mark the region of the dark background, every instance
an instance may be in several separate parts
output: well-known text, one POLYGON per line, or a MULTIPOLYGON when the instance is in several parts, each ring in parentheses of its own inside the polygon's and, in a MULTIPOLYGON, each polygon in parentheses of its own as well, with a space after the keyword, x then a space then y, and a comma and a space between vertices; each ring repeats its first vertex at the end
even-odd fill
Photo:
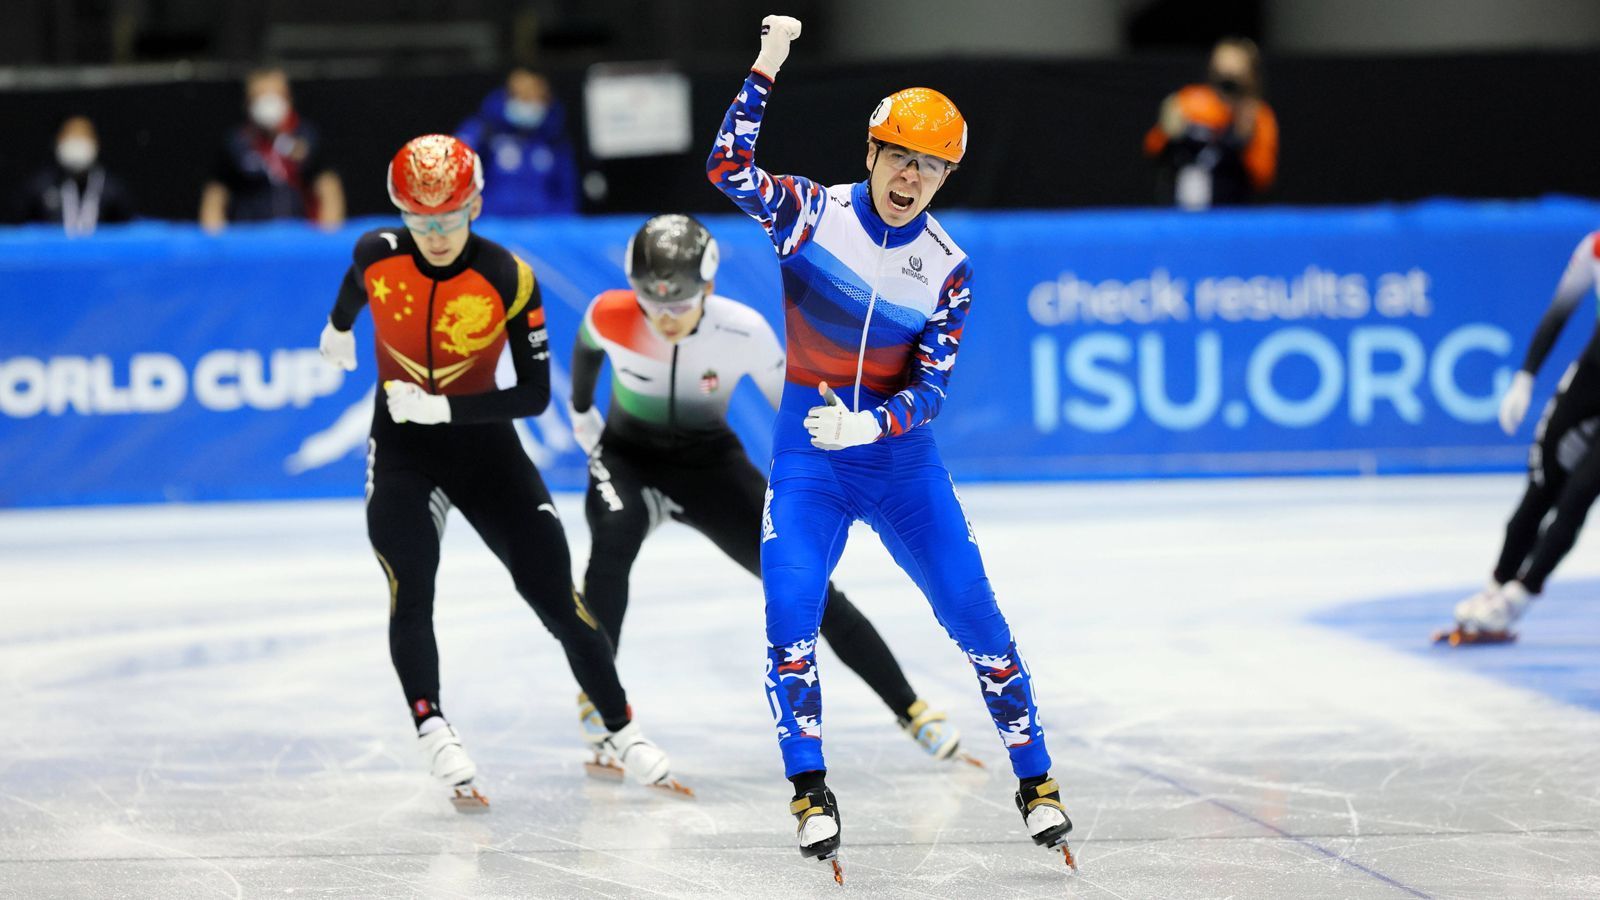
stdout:
POLYGON ((328 161, 342 174, 352 215, 388 213, 383 167, 400 144, 421 132, 454 131, 514 64, 544 70, 566 104, 583 171, 604 177, 584 205, 587 212, 722 211, 726 203, 700 176, 717 125, 756 52, 760 16, 778 9, 805 21, 805 35, 783 70, 760 145, 762 165, 832 183, 861 177, 865 119, 882 95, 916 83, 938 88, 958 102, 972 127, 968 158, 939 201, 941 206, 1037 208, 1147 205, 1156 181, 1140 143, 1166 93, 1202 78, 1215 39, 1238 34, 1258 40, 1264 53, 1266 93, 1282 127, 1279 181, 1261 203, 1352 204, 1439 196, 1516 198, 1555 193, 1600 196, 1600 119, 1589 106, 1600 85, 1600 3, 1559 0, 1344 0, 1322 6, 1307 0, 923 0, 914 6, 869 4, 861 0, 447 0, 5 0, 0 41, 0 217, 23 179, 51 161, 56 127, 66 114, 88 113, 100 128, 102 160, 128 183, 145 215, 191 220, 223 136, 243 118, 240 76, 263 61, 284 65, 293 77, 297 106, 323 133, 328 161), (587 157, 582 109, 585 74, 597 63, 642 60, 671 64, 692 79, 695 147, 681 156, 598 162, 587 157))
MULTIPOLYGON (((1600 52, 1272 59, 1267 66, 1267 89, 1282 129, 1280 179, 1265 201, 1295 204, 1360 203, 1431 196, 1524 197, 1554 192, 1600 196, 1600 119, 1585 100, 1600 92, 1600 52)), ((828 183, 861 177, 866 116, 881 96, 906 85, 926 84, 946 91, 964 111, 972 128, 968 157, 940 200, 941 206, 1002 207, 1121 206, 1146 204, 1153 198, 1154 172, 1141 155, 1141 141, 1164 94, 1203 74, 1202 51, 1094 61, 967 59, 882 64, 789 62, 780 76, 760 143, 760 161, 768 170, 802 173, 828 183)), ((13 136, 0 144, 0 185, 15 185, 51 158, 55 125, 68 113, 87 113, 99 126, 104 163, 131 184, 141 210, 154 217, 192 218, 201 186, 226 131, 243 118, 240 82, 229 78, 107 87, 0 91, 0 121, 13 136)), ((408 138, 429 131, 452 131, 502 79, 499 71, 467 73, 300 78, 294 84, 297 107, 324 132, 328 158, 344 177, 352 216, 387 212, 382 173, 389 156, 408 138)), ((703 162, 718 124, 749 63, 744 54, 684 67, 693 84, 694 129, 704 145, 686 155, 597 162, 588 159, 582 138, 583 66, 548 70, 558 93, 566 103, 585 170, 604 174, 609 191, 587 211, 721 211, 726 203, 702 178, 703 162)))

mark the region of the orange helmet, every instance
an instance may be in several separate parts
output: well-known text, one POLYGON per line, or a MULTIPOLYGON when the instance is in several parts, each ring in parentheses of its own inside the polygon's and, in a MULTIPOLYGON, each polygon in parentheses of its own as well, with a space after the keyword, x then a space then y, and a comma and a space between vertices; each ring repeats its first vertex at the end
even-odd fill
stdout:
POLYGON ((930 88, 914 87, 901 90, 881 100, 870 117, 868 133, 872 138, 938 157, 953 163, 960 163, 966 149, 967 129, 964 118, 955 105, 944 95, 930 88))
POLYGON ((482 165, 478 155, 462 141, 448 135, 430 134, 410 140, 394 156, 388 168, 387 179, 390 200, 403 212, 429 215, 453 211, 467 205, 482 191, 484 180, 482 165))

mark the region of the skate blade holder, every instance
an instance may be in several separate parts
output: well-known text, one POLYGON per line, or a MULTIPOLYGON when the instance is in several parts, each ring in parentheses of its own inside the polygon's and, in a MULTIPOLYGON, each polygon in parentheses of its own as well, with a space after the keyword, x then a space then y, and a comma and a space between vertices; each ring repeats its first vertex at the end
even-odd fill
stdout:
POLYGON ((839 856, 841 846, 839 835, 826 839, 811 848, 801 848, 802 857, 813 858, 830 865, 836 885, 843 886, 844 882, 844 875, 839 856))
POLYGON ((984 762, 976 757, 966 753, 959 753, 954 757, 960 761, 978 769, 986 771, 988 767, 984 762))
POLYGON ((1056 843, 1049 845, 1048 849, 1053 850, 1059 850, 1063 855, 1065 864, 1071 869, 1074 874, 1078 873, 1078 869, 1075 858, 1071 851, 1067 838, 1062 838, 1056 843))
MULTIPOLYGON (((620 783, 626 780, 625 770, 613 760, 597 754, 594 758, 585 763, 585 772, 591 777, 601 780, 620 783)), ((657 782, 645 786, 651 790, 675 797, 685 799, 694 799, 695 795, 693 789, 668 776, 657 782)))
POLYGON ((669 796, 680 799, 696 799, 693 789, 668 776, 659 781, 647 786, 656 791, 664 793, 669 796))
POLYGON ((836 849, 820 854, 816 858, 820 861, 829 864, 831 867, 834 880, 841 888, 844 884, 844 875, 842 866, 839 857, 838 849, 836 849))
POLYGON ((462 785, 454 788, 454 794, 451 798, 451 802, 457 811, 466 814, 477 814, 490 812, 489 800, 472 785, 462 785))
POLYGON ((1437 632, 1433 636, 1433 644, 1447 644, 1453 647, 1479 645, 1490 645, 1514 643, 1517 639, 1517 635, 1511 631, 1489 632, 1468 632, 1458 627, 1437 632))
POLYGON ((585 763, 585 771, 591 777, 599 779, 620 782, 624 780, 625 773, 622 767, 613 760, 596 753, 593 758, 585 763))

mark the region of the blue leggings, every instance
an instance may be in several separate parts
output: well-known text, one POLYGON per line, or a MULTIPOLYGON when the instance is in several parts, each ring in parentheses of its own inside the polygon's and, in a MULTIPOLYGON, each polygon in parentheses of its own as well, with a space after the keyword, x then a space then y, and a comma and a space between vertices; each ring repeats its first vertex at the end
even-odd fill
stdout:
POLYGON ((830 452, 810 448, 782 450, 775 454, 762 529, 762 573, 765 593, 768 651, 766 690, 788 776, 825 768, 821 738, 821 692, 814 652, 829 579, 843 551, 850 523, 865 520, 928 599, 937 619, 974 665, 985 702, 1019 779, 1047 774, 1050 764, 1029 673, 994 598, 973 533, 929 432, 920 430, 869 445, 830 452))

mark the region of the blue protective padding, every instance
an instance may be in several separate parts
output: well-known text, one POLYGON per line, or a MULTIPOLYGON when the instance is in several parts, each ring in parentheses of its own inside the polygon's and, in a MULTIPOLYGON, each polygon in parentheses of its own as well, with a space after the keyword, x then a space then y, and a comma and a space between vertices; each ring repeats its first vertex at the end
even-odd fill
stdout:
MULTIPOLYGON (((937 430, 942 455, 959 480, 1226 474, 1509 470, 1520 466, 1530 431, 1508 439, 1493 424, 1496 394, 1516 366, 1570 251, 1600 220, 1600 204, 1560 198, 1516 203, 1435 201, 1409 206, 1221 211, 944 212, 939 218, 974 263, 973 304, 937 430)), ((372 386, 371 327, 365 315, 356 327, 362 367, 348 376, 317 368, 314 347, 357 234, 386 220, 373 220, 327 235, 297 223, 237 227, 211 238, 186 225, 148 223, 104 228, 90 240, 69 240, 45 226, 0 232, 0 506, 358 495, 364 482, 361 440, 323 442, 339 451, 332 460, 292 475, 284 462, 354 405, 372 386), (134 366, 146 388, 130 390, 134 366)), ((554 352, 556 401, 528 430, 530 450, 555 489, 579 488, 585 473, 565 424, 566 365, 582 308, 600 290, 625 286, 621 251, 642 217, 479 222, 479 231, 510 246, 533 265, 543 289, 554 352)), ((723 249, 716 290, 753 305, 782 330, 781 286, 771 245, 756 223, 734 214, 706 219, 723 249)), ((745 385, 729 414, 759 464, 771 450, 771 410, 745 385)), ((1538 403, 1591 330, 1592 313, 1578 313, 1539 383, 1538 403)))

